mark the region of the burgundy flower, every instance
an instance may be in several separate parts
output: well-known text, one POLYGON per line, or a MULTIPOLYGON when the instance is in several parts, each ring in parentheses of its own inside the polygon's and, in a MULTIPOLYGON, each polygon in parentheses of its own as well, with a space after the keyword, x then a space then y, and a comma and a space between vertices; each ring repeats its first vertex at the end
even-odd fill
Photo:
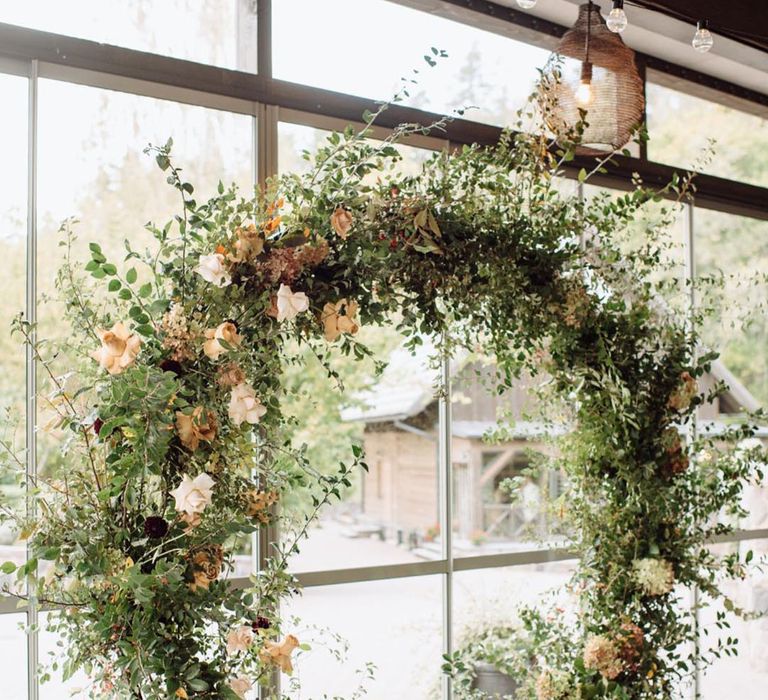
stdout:
POLYGON ((144 523, 144 532, 150 539, 162 539, 168 533, 169 525, 161 516, 148 516, 144 523))
POLYGON ((94 421, 92 425, 92 428, 95 434, 98 436, 103 425, 103 421, 99 418, 97 417, 94 421))
POLYGON ((267 618, 262 616, 258 616, 254 622, 253 620, 252 627, 253 631, 256 632, 261 629, 262 630, 270 628, 271 624, 270 620, 267 618))
POLYGON ((182 365, 177 361, 169 359, 165 359, 160 364, 160 368, 165 372, 172 372, 177 376, 181 376, 184 372, 182 365))

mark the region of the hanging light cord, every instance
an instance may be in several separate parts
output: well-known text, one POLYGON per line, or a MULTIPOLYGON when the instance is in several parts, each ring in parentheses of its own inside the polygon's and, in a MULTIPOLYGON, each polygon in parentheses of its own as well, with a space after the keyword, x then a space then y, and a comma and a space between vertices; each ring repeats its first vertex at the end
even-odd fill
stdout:
MULTIPOLYGON (((694 24, 698 21, 703 17, 692 17, 673 9, 667 7, 651 0, 647 0, 643 3, 635 2, 631 0, 625 0, 624 4, 644 10, 651 11, 656 11, 670 16, 681 21, 694 24)), ((733 36, 765 42, 768 42, 768 36, 763 34, 754 34, 740 30, 729 28, 710 22, 710 29, 718 32, 724 36, 733 35, 733 36)))

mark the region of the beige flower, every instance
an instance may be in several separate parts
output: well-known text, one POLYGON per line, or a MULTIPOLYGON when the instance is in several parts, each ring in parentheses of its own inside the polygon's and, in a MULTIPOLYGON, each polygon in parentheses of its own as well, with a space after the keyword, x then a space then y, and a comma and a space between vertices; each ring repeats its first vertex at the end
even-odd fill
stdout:
POLYGON ((254 224, 249 224, 248 226, 236 228, 235 232, 238 238, 235 244, 236 253, 230 259, 237 262, 242 262, 252 260, 262 253, 264 246, 265 240, 262 233, 258 231, 254 224))
POLYGON ((673 565, 665 559, 653 558, 645 558, 632 561, 632 575, 635 582, 647 596, 662 596, 672 591, 675 579, 673 565))
POLYGON ((267 411, 266 407, 263 405, 250 384, 244 383, 234 387, 232 391, 229 407, 229 417, 235 425, 239 426, 244 422, 251 424, 257 424, 267 411))
POLYGON ((201 256, 199 259, 199 263, 195 270, 206 281, 219 287, 224 287, 231 284, 231 276, 225 264, 225 258, 223 254, 219 253, 201 256))
POLYGON ((285 320, 291 320, 296 317, 299 313, 306 312, 309 308, 309 300, 304 292, 293 292, 289 286, 281 284, 277 294, 277 319, 280 323, 285 320))
POLYGON ((216 423, 215 416, 212 411, 207 411, 203 415, 203 407, 198 406, 194 409, 190 415, 184 413, 180 411, 176 411, 176 429, 183 445, 189 450, 194 451, 198 449, 200 441, 212 442, 216 435, 216 423))
POLYGON ((227 638, 227 642, 226 649, 228 654, 231 655, 241 651, 247 651, 253 642, 253 632, 250 626, 242 626, 229 631, 227 638))
POLYGON ((279 667, 283 673, 290 675, 293 670, 291 655, 294 649, 299 646, 299 641, 294 635, 287 635, 282 643, 267 640, 259 654, 259 659, 265 664, 270 664, 279 667))
POLYGON ((212 490, 215 484, 214 480, 206 473, 202 473, 192 479, 186 474, 183 475, 182 480, 178 487, 169 493, 176 501, 175 508, 178 512, 182 512, 190 516, 202 513, 211 502, 212 498, 212 490))
POLYGON ((341 206, 337 206, 330 219, 332 227, 337 234, 343 239, 347 238, 353 222, 353 218, 352 214, 341 206))
POLYGON ((216 581, 221 572, 224 555, 222 547, 216 544, 202 546, 190 552, 187 556, 192 569, 193 580, 190 584, 191 590, 195 591, 199 588, 203 588, 207 590, 212 582, 216 581))
POLYGON ((244 371, 235 363, 230 363, 220 368, 217 374, 217 382, 224 387, 233 387, 246 382, 246 377, 244 371))
POLYGON ((241 338, 234 323, 227 321, 214 328, 205 330, 205 336, 206 340, 203 345, 203 350, 206 356, 213 360, 218 360, 221 354, 227 352, 227 348, 219 341, 223 341, 230 346, 239 346, 241 342, 241 338))
POLYGON ((171 351, 171 359, 180 362, 194 359, 196 355, 193 339, 194 334, 190 328, 183 305, 174 303, 169 310, 163 317, 161 323, 161 330, 163 334, 162 347, 171 351))
POLYGON ((669 398, 667 405, 670 408, 680 412, 686 411, 690 405, 693 399, 698 393, 698 387, 696 379, 687 371, 680 375, 681 383, 669 398))
POLYGON ((356 319, 356 315, 358 310, 358 304, 353 301, 349 302, 347 299, 343 299, 335 304, 329 302, 325 304, 321 317, 324 329, 324 336, 329 342, 333 342, 339 338, 342 334, 347 334, 354 335, 359 331, 359 326, 356 319))
POLYGON ((268 521, 268 510, 278 499, 278 493, 273 491, 263 491, 254 489, 246 493, 245 497, 246 505, 246 512, 249 517, 255 518, 264 523, 268 521))
POLYGON ((141 340, 136 334, 131 334, 122 322, 118 322, 109 330, 98 329, 97 333, 103 346, 92 353, 91 357, 97 361, 101 367, 108 371, 112 375, 118 375, 133 364, 141 348, 141 340))
POLYGON ((184 522, 187 526, 185 530, 188 534, 195 528, 199 526, 202 522, 202 518, 200 513, 188 513, 184 512, 179 515, 179 519, 184 522))
POLYGON ((229 680, 229 686, 239 698, 244 699, 246 695, 253 687, 253 683, 248 679, 242 676, 229 680))
POLYGON ((598 671, 606 680, 612 680, 622 673, 624 666, 620 655, 620 651, 612 639, 603 635, 591 635, 586 642, 583 654, 583 658, 586 668, 598 671))

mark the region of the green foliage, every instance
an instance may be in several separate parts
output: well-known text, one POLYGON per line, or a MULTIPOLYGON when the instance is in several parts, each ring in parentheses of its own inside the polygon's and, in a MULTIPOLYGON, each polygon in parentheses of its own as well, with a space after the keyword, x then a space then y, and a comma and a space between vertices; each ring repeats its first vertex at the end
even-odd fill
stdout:
MULTIPOLYGON (((149 226, 156 246, 140 252, 126 242, 125 260, 113 263, 95 242, 82 271, 70 258, 74 237, 65 226, 67 258, 57 281, 74 335, 66 342, 77 360, 74 372, 62 377, 53 372, 46 343, 23 318, 14 325, 48 376, 57 429, 65 435, 66 468, 59 479, 40 479, 35 494, 41 518, 30 521, 11 514, 29 537, 32 558, 15 575, 32 578, 37 599, 63 606, 54 625, 67 641, 66 674, 84 668, 97 680, 92 697, 227 697, 236 676, 260 683, 270 676, 276 636, 291 632, 279 617, 278 603, 297 588, 286 564, 319 511, 352 487, 355 471, 366 468, 360 446, 344 456, 336 444, 321 456, 337 458, 339 467, 331 473, 315 465, 316 453, 294 439, 306 357, 316 357, 332 381, 339 381, 338 356, 352 363, 372 356, 356 335, 359 327, 392 323, 412 348, 431 335, 445 354, 459 347, 495 355, 500 388, 510 387, 523 372, 549 375, 552 393, 569 404, 573 431, 562 440, 559 464, 573 484, 566 512, 582 562, 573 584, 579 595, 579 619, 553 621, 534 611, 525 611, 527 692, 544 681, 581 692, 581 697, 666 698, 696 659, 680 651, 694 634, 690 614, 679 609, 671 585, 696 586, 715 596, 719 574, 739 574, 739 562, 719 562, 706 547, 711 537, 730 529, 715 517, 740 514, 740 491, 762 453, 729 453, 722 444, 752 435, 750 425, 684 442, 679 432, 691 429, 696 408, 718 394, 701 395, 696 384, 714 358, 697 355, 696 319, 680 319, 658 301, 665 282, 654 279, 662 256, 652 229, 637 247, 623 248, 620 237, 647 205, 687 193, 689 182, 673 182, 661 192, 641 187, 616 199, 585 200, 562 193, 557 180, 572 156, 581 127, 551 137, 543 127, 530 135, 505 136, 497 148, 466 147, 456 153, 437 153, 416 176, 396 172, 396 141, 426 128, 407 124, 382 143, 370 142, 370 129, 334 134, 317 150, 309 173, 281 177, 251 198, 224 187, 202 203, 171 159, 171 143, 148 149, 181 201, 181 213, 163 227, 149 226), (273 548, 263 570, 244 591, 229 586, 224 578, 243 539, 283 516, 273 501, 288 502, 301 490, 308 495, 306 509, 291 538, 273 548), (177 488, 188 476, 213 484, 189 510, 177 488), (225 642, 232 630, 253 625, 256 638, 246 650, 227 655, 225 642), (602 641, 617 652, 611 668, 595 667, 587 650, 602 641), (103 285, 110 297, 105 309, 95 305, 94 285, 103 285), (35 577, 42 561, 47 575, 35 577)), ((537 105, 544 125, 551 116, 544 89, 537 105)), ((671 224, 673 211, 661 208, 661 227, 671 224)), ((486 638, 483 654, 501 658, 486 638)), ((604 168, 600 160, 580 181, 604 168)))

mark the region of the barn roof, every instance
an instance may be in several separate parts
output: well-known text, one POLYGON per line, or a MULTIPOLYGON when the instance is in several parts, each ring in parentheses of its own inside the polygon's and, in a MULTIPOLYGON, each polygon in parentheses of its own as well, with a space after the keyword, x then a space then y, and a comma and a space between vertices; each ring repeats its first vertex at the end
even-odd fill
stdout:
MULTIPOLYGON (((421 413, 434 401, 440 372, 433 362, 435 348, 426 342, 413 354, 404 348, 397 349, 391 356, 389 363, 380 380, 375 386, 357 396, 355 404, 344 409, 341 415, 343 421, 369 423, 402 421, 421 413)), ((720 409, 722 413, 738 413, 742 411, 753 411, 759 408, 759 403, 743 384, 739 381, 721 361, 717 360, 712 363, 710 374, 715 380, 724 382, 729 388, 720 398, 720 409)), ((494 427, 491 421, 454 421, 454 434, 461 430, 467 433, 465 437, 478 437, 494 427)), ((456 375, 472 357, 467 351, 451 361, 452 375, 456 375)), ((541 430, 541 424, 517 421, 515 426, 524 432, 528 430, 541 430)))

